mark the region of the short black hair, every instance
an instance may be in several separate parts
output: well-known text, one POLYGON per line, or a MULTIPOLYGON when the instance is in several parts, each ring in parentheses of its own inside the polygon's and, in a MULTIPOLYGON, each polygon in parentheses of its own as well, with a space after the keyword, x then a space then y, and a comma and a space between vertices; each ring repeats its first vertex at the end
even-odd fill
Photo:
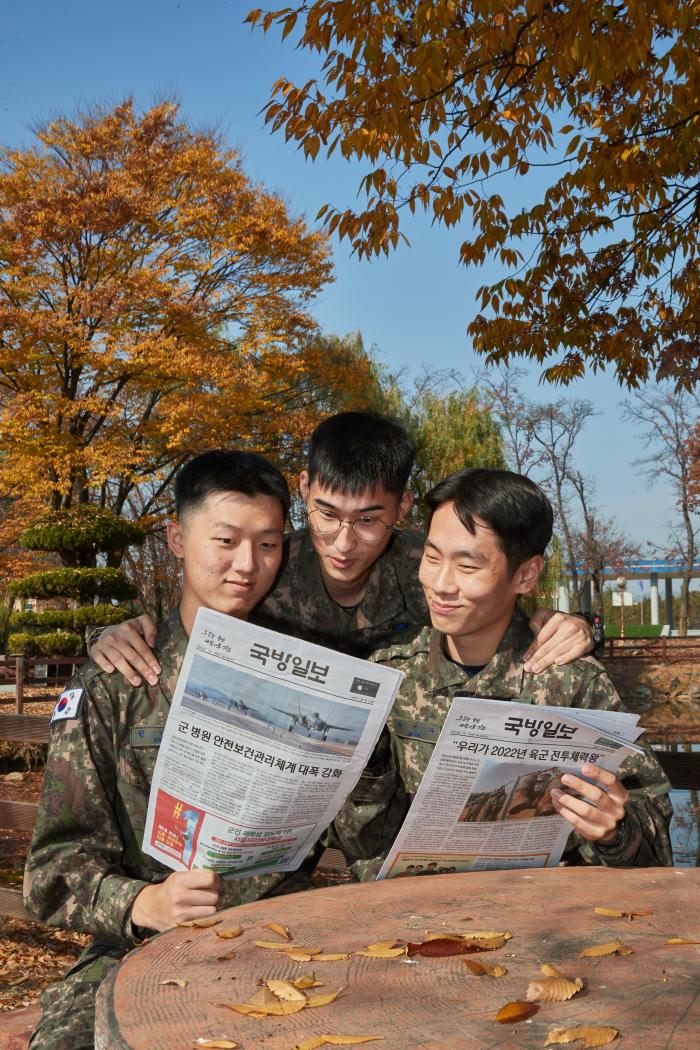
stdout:
POLYGON ((401 494, 406 487, 415 456, 415 444, 406 426, 400 420, 367 412, 351 411, 333 415, 321 423, 314 431, 310 439, 308 473, 310 482, 315 480, 332 491, 356 495, 368 488, 373 489, 380 484, 390 493, 401 494))
POLYGON ((529 477, 506 470, 486 468, 465 468, 451 475, 435 486, 426 496, 430 522, 436 510, 444 504, 453 503, 457 516, 466 529, 473 534, 477 519, 490 527, 497 536, 499 545, 506 557, 512 574, 522 563, 534 555, 543 555, 552 536, 553 514, 551 503, 542 490, 529 477))
POLYGON ((176 511, 179 518, 191 510, 198 509, 211 493, 238 492, 249 497, 264 495, 279 499, 285 520, 288 514, 290 499, 289 488, 285 479, 279 470, 262 455, 248 451, 215 449, 195 456, 181 467, 175 479, 175 495, 176 511))

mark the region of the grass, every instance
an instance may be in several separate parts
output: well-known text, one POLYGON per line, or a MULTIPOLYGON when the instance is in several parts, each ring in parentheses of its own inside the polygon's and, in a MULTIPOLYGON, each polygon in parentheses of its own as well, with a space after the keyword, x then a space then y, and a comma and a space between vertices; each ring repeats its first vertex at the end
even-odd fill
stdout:
MULTIPOLYGON (((638 624, 625 625, 625 638, 652 638, 659 637, 662 629, 660 625, 638 624)), ((619 624, 606 624, 605 629, 606 637, 620 638, 619 624)))

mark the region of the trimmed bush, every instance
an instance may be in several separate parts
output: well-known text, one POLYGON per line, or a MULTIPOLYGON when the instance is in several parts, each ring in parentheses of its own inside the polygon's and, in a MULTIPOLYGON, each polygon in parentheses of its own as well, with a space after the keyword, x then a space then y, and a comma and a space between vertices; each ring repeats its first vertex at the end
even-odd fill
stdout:
POLYGON ((64 568, 31 574, 9 585, 8 591, 11 596, 17 598, 43 598, 66 597, 84 601, 97 597, 124 600, 134 598, 137 593, 136 588, 130 584, 119 570, 108 568, 64 568))
POLYGON ((20 543, 23 548, 31 550, 53 551, 76 555, 82 554, 94 556, 99 552, 110 552, 122 550, 129 546, 142 544, 145 538, 143 530, 137 525, 116 515, 111 511, 86 503, 68 511, 56 511, 36 521, 21 534, 20 543))
POLYGON ((21 632, 11 633, 8 637, 8 654, 14 655, 58 657, 63 656, 70 657, 79 655, 83 645, 83 638, 76 634, 60 631, 41 634, 33 634, 29 632, 21 632))
POLYGON ((11 614, 9 618, 9 626, 14 629, 25 627, 48 627, 64 629, 104 626, 120 623, 131 616, 132 612, 120 606, 103 604, 84 606, 71 610, 55 610, 16 612, 11 614))

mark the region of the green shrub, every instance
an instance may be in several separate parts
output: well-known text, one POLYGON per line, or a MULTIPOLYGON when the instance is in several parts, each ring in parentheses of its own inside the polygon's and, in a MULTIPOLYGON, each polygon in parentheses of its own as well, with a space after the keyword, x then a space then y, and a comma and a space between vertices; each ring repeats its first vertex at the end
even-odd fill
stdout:
POLYGON ((70 657, 79 655, 83 645, 83 639, 79 635, 67 632, 55 632, 40 634, 33 634, 29 632, 17 632, 9 635, 7 647, 9 655, 42 656, 53 657, 63 656, 70 657))
POLYGON ((139 526, 118 516, 111 511, 86 503, 68 511, 55 511, 31 524, 20 536, 20 544, 24 549, 63 552, 74 554, 91 554, 121 550, 133 544, 141 545, 146 535, 139 526))
POLYGON ((41 612, 32 611, 12 612, 9 618, 9 626, 13 629, 38 626, 65 629, 74 627, 74 610, 46 610, 41 612))
POLYGON ((76 609, 15 612, 9 616, 9 626, 14 629, 26 627, 37 627, 65 629, 105 626, 120 623, 132 616, 133 612, 120 606, 104 604, 82 606, 76 609))
POLYGON ((136 587, 130 584, 119 570, 110 568, 62 568, 31 574, 8 585, 8 593, 14 598, 43 598, 66 597, 84 601, 94 597, 111 598, 118 600, 131 599, 137 595, 136 587))

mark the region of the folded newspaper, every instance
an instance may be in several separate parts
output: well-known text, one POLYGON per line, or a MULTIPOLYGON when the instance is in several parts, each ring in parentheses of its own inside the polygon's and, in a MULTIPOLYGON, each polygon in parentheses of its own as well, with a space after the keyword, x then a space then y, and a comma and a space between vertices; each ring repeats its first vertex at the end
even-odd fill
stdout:
POLYGON ((142 850, 178 872, 198 867, 213 868, 226 878, 263 872, 295 870, 355 785, 377 741, 402 678, 402 673, 253 625, 207 609, 198 610, 160 746, 153 777, 142 850))
POLYGON ((458 695, 452 703, 425 774, 402 827, 377 878, 385 878, 475 870, 553 866, 559 862, 572 826, 555 811, 551 798, 551 788, 561 787, 561 776, 568 772, 581 776, 580 765, 588 761, 615 773, 627 756, 643 751, 634 742, 644 730, 636 725, 639 716, 630 713, 537 705, 458 695))

